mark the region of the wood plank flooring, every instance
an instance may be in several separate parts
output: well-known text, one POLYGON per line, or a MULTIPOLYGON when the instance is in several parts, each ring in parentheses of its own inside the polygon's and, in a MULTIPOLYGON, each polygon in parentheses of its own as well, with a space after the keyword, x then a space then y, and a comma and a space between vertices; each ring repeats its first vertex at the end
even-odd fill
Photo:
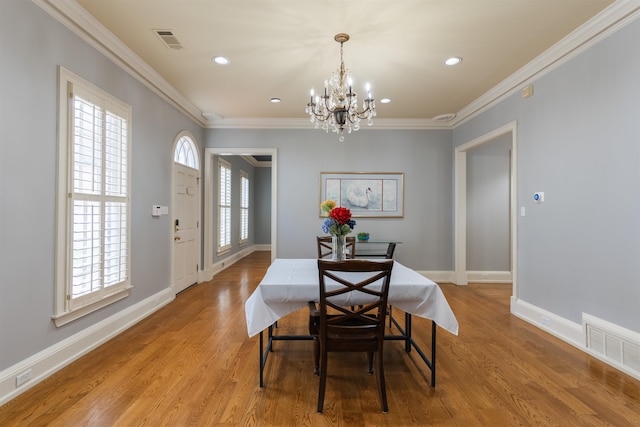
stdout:
MULTIPOLYGON (((256 252, 217 275, 212 281, 193 286, 178 296, 175 301, 0 408, 0 426, 438 426, 640 426, 640 382, 620 372, 509 314, 510 285, 471 285, 464 287, 440 285, 459 321, 461 334, 457 337, 439 328, 437 387, 429 387, 430 374, 415 352, 406 355, 400 342, 385 343, 385 369, 390 413, 380 412, 374 376, 367 375, 364 355, 330 356, 324 414, 316 414, 318 377, 312 374, 311 342, 277 342, 265 370, 265 388, 258 386, 258 337, 248 338, 245 323, 244 303, 258 284, 270 262, 269 252, 256 252)), ((280 333, 306 333, 307 311, 302 310, 279 321, 280 333)), ((414 335, 426 350, 430 341, 430 321, 414 316, 414 335)))

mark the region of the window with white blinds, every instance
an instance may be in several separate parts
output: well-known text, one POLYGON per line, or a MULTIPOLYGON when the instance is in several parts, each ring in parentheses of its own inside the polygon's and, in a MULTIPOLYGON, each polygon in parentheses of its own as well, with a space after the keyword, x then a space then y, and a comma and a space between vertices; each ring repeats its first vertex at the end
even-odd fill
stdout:
POLYGON ((59 193, 59 217, 66 220, 58 222, 58 242, 64 242, 65 249, 58 253, 56 282, 57 298, 55 319, 57 324, 61 325, 128 295, 129 285, 129 254, 130 122, 131 110, 129 106, 65 70, 61 68, 60 77, 61 89, 60 98, 64 97, 66 102, 60 102, 61 132, 59 172, 60 178, 59 193))
POLYGON ((241 170, 240 172, 241 190, 240 213, 240 243, 245 243, 248 241, 249 231, 249 177, 246 172, 241 170))
POLYGON ((224 252, 231 249, 231 165, 220 158, 218 158, 219 181, 218 212, 218 253, 224 252))

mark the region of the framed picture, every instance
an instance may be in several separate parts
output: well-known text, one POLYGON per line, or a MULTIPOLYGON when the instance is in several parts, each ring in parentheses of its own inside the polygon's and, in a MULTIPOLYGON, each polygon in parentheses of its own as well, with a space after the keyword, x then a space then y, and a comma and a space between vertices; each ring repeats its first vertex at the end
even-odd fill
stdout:
POLYGON ((381 217, 396 218, 404 216, 404 173, 376 173, 360 172, 356 173, 342 172, 320 172, 320 178, 321 184, 320 203, 326 200, 335 200, 336 205, 350 209, 353 217, 381 217))

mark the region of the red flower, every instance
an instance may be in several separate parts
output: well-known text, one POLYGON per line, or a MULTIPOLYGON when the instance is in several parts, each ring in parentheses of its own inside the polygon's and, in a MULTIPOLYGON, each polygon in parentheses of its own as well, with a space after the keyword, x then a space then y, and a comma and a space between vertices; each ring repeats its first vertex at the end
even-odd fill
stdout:
POLYGON ((351 213, 349 209, 341 207, 337 207, 333 209, 332 209, 329 216, 333 219, 339 224, 342 225, 347 224, 347 223, 351 218, 351 213))

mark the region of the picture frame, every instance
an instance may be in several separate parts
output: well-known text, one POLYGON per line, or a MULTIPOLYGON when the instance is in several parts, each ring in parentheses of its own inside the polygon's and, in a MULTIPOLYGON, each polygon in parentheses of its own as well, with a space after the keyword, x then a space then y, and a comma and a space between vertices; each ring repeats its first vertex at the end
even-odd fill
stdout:
POLYGON ((353 217, 390 218, 404 218, 404 173, 378 172, 320 172, 320 203, 326 200, 332 200, 336 202, 336 206, 344 207, 350 209, 353 217))

